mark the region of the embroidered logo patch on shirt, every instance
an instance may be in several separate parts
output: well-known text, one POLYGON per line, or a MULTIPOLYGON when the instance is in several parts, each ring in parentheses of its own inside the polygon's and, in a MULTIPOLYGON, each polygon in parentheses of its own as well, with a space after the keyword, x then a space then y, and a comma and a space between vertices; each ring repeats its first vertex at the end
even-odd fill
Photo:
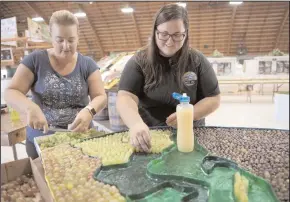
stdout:
POLYGON ((187 72, 183 75, 182 80, 184 84, 184 85, 189 86, 193 86, 197 80, 197 75, 193 72, 187 72))

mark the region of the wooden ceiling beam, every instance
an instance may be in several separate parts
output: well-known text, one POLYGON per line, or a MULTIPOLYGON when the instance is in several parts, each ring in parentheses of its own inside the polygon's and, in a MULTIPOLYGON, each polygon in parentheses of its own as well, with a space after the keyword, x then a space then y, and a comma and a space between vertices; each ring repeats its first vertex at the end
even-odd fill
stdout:
POLYGON ((6 17, 10 15, 14 12, 5 4, 10 2, 8 2, 1 2, 1 15, 6 18, 8 18, 6 17))
POLYGON ((263 33, 265 26, 267 20, 269 15, 268 15, 270 7, 270 3, 267 8, 266 15, 264 18, 260 32, 259 41, 258 53, 262 52, 261 51, 262 39, 263 33))
MULTIPOLYGON (((252 16, 253 10, 253 6, 250 6, 249 11, 248 17, 247 18, 247 22, 245 30, 247 31, 239 33, 243 36, 239 37, 238 41, 240 42, 235 43, 238 45, 234 48, 236 48, 241 45, 243 46, 247 46, 245 45, 246 41, 246 38, 249 32, 249 30, 250 26, 249 26, 251 21, 250 21, 252 16)), ((235 44, 232 42, 231 42, 231 43, 235 44)))
POLYGON ((104 52, 100 39, 96 30, 94 27, 93 23, 90 18, 83 5, 81 4, 77 4, 80 10, 81 10, 86 13, 87 17, 86 15, 87 22, 88 20, 89 25, 92 30, 94 34, 94 36, 99 47, 100 48, 101 56, 102 57, 104 56, 104 52))
POLYGON ((27 6, 31 8, 38 16, 43 18, 46 24, 49 25, 49 20, 45 15, 44 17, 40 9, 36 6, 34 2, 26 2, 28 1, 25 2, 27 6))
POLYGON ((112 40, 113 44, 115 44, 114 37, 113 38, 113 33, 115 33, 114 30, 113 30, 111 25, 110 24, 112 23, 108 23, 108 21, 112 21, 108 19, 108 15, 107 17, 103 12, 103 7, 101 10, 100 8, 102 4, 98 2, 96 6, 94 8, 97 10, 95 11, 99 13, 101 17, 100 21, 105 23, 105 26, 102 26, 105 28, 107 36, 105 37, 108 38, 109 38, 110 35, 111 39, 111 42, 112 40), (109 35, 108 37, 108 33, 109 31, 109 35))
POLYGON ((86 44, 87 50, 90 50, 90 46, 88 41, 84 33, 80 27, 80 33, 82 36, 86 44))
MULTIPOLYGON (((136 33, 138 45, 138 48, 142 47, 142 42, 141 41, 139 29, 137 24, 136 19, 134 12, 131 14, 131 15, 134 25, 136 33)), ((128 5, 129 6, 130 6, 129 2, 128 5)))
POLYGON ((228 36, 227 52, 227 55, 231 54, 230 53, 230 48, 231 44, 232 36, 233 27, 235 19, 237 8, 237 6, 234 6, 233 9, 231 18, 231 22, 228 36))
POLYGON ((31 16, 29 12, 26 11, 27 9, 27 7, 22 4, 19 4, 20 7, 24 12, 25 10, 26 16, 27 14, 29 18, 32 18, 34 16, 31 16))
MULTIPOLYGON (((213 34, 213 48, 214 50, 217 49, 216 46, 215 41, 216 43, 216 34, 217 36, 216 32, 217 34, 216 29, 216 17, 213 22, 213 31, 214 29, 213 34)), ((214 16, 214 12, 212 15, 214 16)), ((217 10, 220 11, 220 9, 217 10)))
POLYGON ((285 23, 289 15, 289 6, 287 6, 285 11, 283 20, 281 22, 280 27, 277 33, 277 36, 274 47, 273 48, 273 49, 277 48, 277 46, 281 36, 285 23))
MULTIPOLYGON (((199 23, 198 22, 197 29, 198 32, 197 37, 197 43, 198 41, 197 45, 197 49, 199 49, 200 51, 201 47, 201 31, 200 33, 201 28, 201 24, 199 23)), ((200 21, 202 17, 201 14, 200 9, 198 9, 197 13, 198 11, 198 15, 199 14, 197 19, 195 20, 200 21)))

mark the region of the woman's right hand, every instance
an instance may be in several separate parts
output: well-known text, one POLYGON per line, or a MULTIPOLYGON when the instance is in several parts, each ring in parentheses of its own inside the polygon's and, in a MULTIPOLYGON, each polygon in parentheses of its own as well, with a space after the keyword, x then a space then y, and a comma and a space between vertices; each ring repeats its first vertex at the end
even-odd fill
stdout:
POLYGON ((30 106, 28 110, 27 111, 27 122, 30 127, 34 129, 43 131, 46 134, 48 131, 48 124, 46 119, 42 111, 39 107, 40 106, 33 104, 35 105, 30 106))
POLYGON ((130 141, 131 145, 132 145, 140 150, 140 151, 149 152, 151 148, 151 137, 150 135, 148 126, 143 122, 142 123, 138 123, 133 126, 129 131, 130 137, 130 141))

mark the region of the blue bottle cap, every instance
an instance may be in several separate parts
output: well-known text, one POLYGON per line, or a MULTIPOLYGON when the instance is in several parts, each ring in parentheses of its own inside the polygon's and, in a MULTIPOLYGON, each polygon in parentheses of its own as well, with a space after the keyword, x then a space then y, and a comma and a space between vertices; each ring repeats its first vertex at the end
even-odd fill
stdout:
POLYGON ((184 95, 182 95, 178 93, 174 92, 175 93, 172 93, 173 98, 180 101, 181 102, 190 102, 190 97, 186 95, 188 94, 184 93, 182 94, 184 95))

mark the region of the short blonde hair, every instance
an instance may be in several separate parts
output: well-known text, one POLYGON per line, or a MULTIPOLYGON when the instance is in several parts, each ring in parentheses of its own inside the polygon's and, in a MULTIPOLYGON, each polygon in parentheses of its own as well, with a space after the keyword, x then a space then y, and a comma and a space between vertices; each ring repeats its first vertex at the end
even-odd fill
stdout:
POLYGON ((64 10, 60 10, 55 12, 54 12, 51 17, 49 23, 50 31, 51 29, 53 24, 64 25, 75 25, 77 26, 77 30, 79 30, 79 23, 77 17, 73 15, 70 11, 64 10))

